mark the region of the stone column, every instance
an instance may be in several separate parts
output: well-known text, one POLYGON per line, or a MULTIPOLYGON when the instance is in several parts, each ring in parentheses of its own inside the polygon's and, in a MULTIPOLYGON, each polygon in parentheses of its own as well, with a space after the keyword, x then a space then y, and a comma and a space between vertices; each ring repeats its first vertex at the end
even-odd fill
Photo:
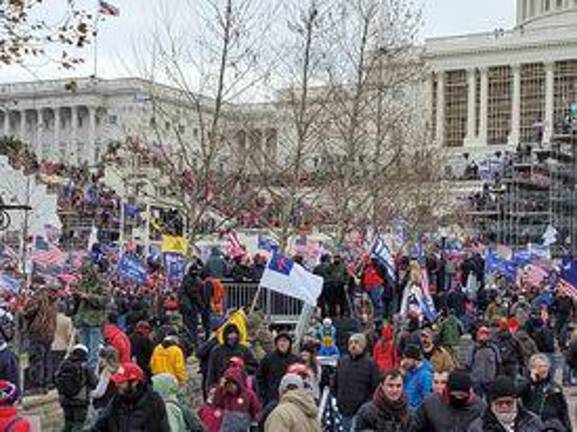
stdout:
POLYGON ((37 156, 41 159, 45 158, 44 157, 44 151, 42 142, 43 136, 42 132, 43 124, 43 113, 42 109, 37 109, 36 112, 35 142, 36 140, 35 148, 37 156))
POLYGON ((437 96, 436 119, 436 139, 439 146, 444 146, 445 140, 445 75, 444 71, 437 71, 437 96))
POLYGON ((6 136, 10 135, 10 112, 9 110, 5 110, 4 112, 3 127, 3 134, 6 136))
POLYGON ((543 140, 544 143, 549 143, 551 138, 553 134, 554 125, 553 120, 554 122, 554 63, 546 63, 545 66, 546 75, 545 96, 545 117, 543 123, 544 123, 543 140))
POLYGON ((26 110, 22 110, 21 112, 20 110, 20 123, 19 127, 20 131, 20 139, 24 141, 25 140, 26 128, 26 110))
POLYGON ((77 135, 78 123, 77 106, 71 106, 70 109, 71 114, 70 121, 70 125, 69 142, 68 151, 76 160, 73 162, 76 163, 79 159, 78 148, 77 135))
POLYGON ((467 115, 467 133, 464 142, 464 146, 471 146, 475 144, 476 136, 476 69, 469 69, 467 72, 468 92, 467 115))
POLYGON ((487 145, 488 133, 488 89, 489 85, 488 76, 488 71, 487 67, 481 67, 480 70, 480 104, 479 135, 478 137, 479 141, 479 145, 483 146, 487 145))
POLYGON ((521 67, 518 63, 511 66, 513 83, 512 86, 512 101, 511 124, 511 132, 509 136, 509 145, 518 145, 520 138, 521 114, 521 67))
POLYGON ((54 118, 54 128, 53 132, 54 136, 53 149, 53 155, 55 159, 60 159, 61 155, 60 154, 60 108, 58 107, 53 108, 54 118))
POLYGON ((88 133, 87 146, 86 144, 87 150, 86 149, 89 163, 95 162, 95 157, 96 147, 95 143, 96 135, 96 107, 88 106, 88 133))

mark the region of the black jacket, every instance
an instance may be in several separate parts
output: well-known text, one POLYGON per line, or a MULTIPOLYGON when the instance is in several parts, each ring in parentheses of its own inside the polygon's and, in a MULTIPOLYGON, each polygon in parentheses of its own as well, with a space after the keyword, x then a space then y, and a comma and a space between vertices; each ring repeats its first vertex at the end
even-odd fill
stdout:
POLYGON ((486 406, 485 402, 473 395, 466 406, 458 408, 453 407, 449 402, 444 400, 443 397, 437 394, 433 394, 428 397, 417 411, 414 420, 413 432, 466 432, 471 423, 481 416, 486 406))
POLYGON ((366 353, 356 358, 346 355, 340 359, 337 367, 334 385, 337 402, 340 411, 344 416, 353 416, 363 404, 370 400, 380 381, 380 376, 378 368, 373 360, 366 353))
MULTIPOLYGON (((520 406, 515 422, 514 432, 543 432, 543 425, 540 419, 535 415, 522 407, 520 406)), ((484 412, 481 417, 474 421, 469 428, 467 432, 507 432, 495 416, 489 407, 484 412)))
POLYGON ((90 405, 90 391, 96 388, 98 382, 98 378, 93 370, 87 367, 86 363, 87 359, 87 355, 85 352, 78 350, 74 350, 61 364, 56 374, 56 380, 58 380, 58 375, 66 368, 73 368, 79 371, 79 373, 83 375, 83 386, 78 388, 78 393, 73 397, 67 396, 59 392, 59 398, 61 406, 76 407, 84 407, 90 405))
POLYGON ((561 427, 557 429, 560 432, 571 431, 571 423, 568 409, 568 405, 562 389, 557 383, 548 381, 537 383, 527 380, 522 384, 521 391, 524 407, 536 414, 546 424, 550 423, 554 420, 558 421, 561 427))
POLYGON ((494 337, 494 342, 500 352, 501 358, 501 363, 504 368, 515 366, 524 366, 524 361, 523 348, 517 339, 513 337, 510 331, 506 330, 499 330, 494 337))
POLYGON ((144 371, 150 376, 150 360, 155 346, 153 342, 150 338, 143 335, 135 331, 130 337, 131 346, 132 350, 132 355, 136 360, 137 363, 141 368, 144 371))
POLYGON ((285 354, 281 354, 278 350, 276 350, 266 355, 262 360, 258 369, 256 377, 258 385, 259 395, 263 403, 267 403, 274 399, 278 399, 278 389, 282 378, 290 365, 299 361, 299 359, 296 355, 291 353, 289 347, 289 352, 285 354))
POLYGON ((393 416, 380 410, 371 400, 360 407, 356 417, 355 432, 369 431, 390 432, 403 432, 409 430, 408 425, 404 424, 400 417, 393 416))
POLYGON ((170 432, 169 424, 164 402, 160 396, 147 386, 143 386, 138 390, 137 394, 129 399, 120 395, 116 396, 98 418, 91 432, 170 432))

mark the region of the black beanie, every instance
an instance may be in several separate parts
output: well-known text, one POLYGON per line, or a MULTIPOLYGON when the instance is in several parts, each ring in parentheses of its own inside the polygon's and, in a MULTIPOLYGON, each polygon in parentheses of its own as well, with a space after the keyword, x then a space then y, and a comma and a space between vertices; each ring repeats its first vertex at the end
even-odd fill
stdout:
POLYGON ((514 382, 512 378, 504 375, 499 375, 495 381, 491 399, 492 401, 502 397, 517 397, 514 382))
POLYGON ((470 375, 468 372, 460 370, 456 370, 451 372, 448 379, 448 388, 449 392, 454 391, 470 392, 471 388, 471 380, 470 375))
POLYGON ((420 361, 422 359, 422 355, 421 350, 418 345, 412 344, 410 344, 406 346, 406 347, 403 354, 404 357, 420 361))

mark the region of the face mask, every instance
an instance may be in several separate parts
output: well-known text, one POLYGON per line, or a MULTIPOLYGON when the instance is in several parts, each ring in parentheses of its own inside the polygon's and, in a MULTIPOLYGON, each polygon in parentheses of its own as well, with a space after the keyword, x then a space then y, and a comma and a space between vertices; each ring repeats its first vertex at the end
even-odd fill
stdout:
POLYGON ((450 403, 453 407, 457 408, 461 408, 467 405, 467 403, 469 399, 468 397, 456 397, 452 395, 449 395, 450 403))

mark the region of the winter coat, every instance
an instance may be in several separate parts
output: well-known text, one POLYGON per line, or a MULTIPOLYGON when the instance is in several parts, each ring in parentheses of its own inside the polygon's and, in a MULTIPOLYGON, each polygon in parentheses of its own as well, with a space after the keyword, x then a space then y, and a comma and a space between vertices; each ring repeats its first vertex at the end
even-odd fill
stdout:
POLYGON ((262 407, 256 395, 251 389, 247 388, 242 371, 238 368, 228 368, 224 375, 225 381, 230 380, 237 384, 240 392, 234 395, 228 393, 224 386, 218 386, 214 395, 213 402, 214 406, 224 411, 224 416, 228 412, 234 412, 248 414, 252 420, 257 419, 262 409, 262 407))
POLYGON ((132 349, 132 354, 136 361, 143 371, 150 374, 150 362, 154 349, 154 344, 151 339, 147 336, 141 333, 137 330, 130 336, 131 347, 132 349))
POLYGON ((494 336, 494 343, 499 349, 503 368, 509 368, 517 366, 524 366, 524 360, 523 349, 517 339, 515 339, 509 330, 499 330, 494 336))
POLYGON ((171 432, 183 432, 191 430, 189 427, 194 426, 193 430, 197 432, 203 430, 199 420, 190 410, 181 404, 178 397, 179 388, 178 383, 172 375, 168 374, 160 374, 153 377, 152 380, 154 390, 164 401, 171 432))
POLYGON ((466 432, 471 423, 480 417, 486 407, 486 403, 473 394, 467 404, 463 407, 456 408, 451 405, 448 399, 438 394, 433 394, 428 397, 417 411, 414 420, 414 432, 466 432))
POLYGON ((56 329, 58 311, 55 301, 51 300, 47 289, 42 288, 29 300, 24 309, 23 315, 27 322, 27 334, 32 339, 38 339, 52 342, 56 329))
POLYGON ((514 334, 514 338, 519 342, 523 355, 523 365, 525 366, 528 364, 530 357, 534 354, 538 353, 538 348, 534 341, 525 330, 519 330, 514 334))
POLYGON ((72 322, 71 318, 62 313, 58 313, 56 320, 56 328, 54 336, 54 339, 52 343, 51 350, 59 352, 66 351, 69 347, 73 329, 72 322))
POLYGON ((438 337, 438 344, 451 350, 453 350, 460 345, 461 336, 464 332, 463 325, 455 315, 451 314, 442 322, 439 328, 438 337))
POLYGON ((383 287, 385 282, 381 272, 379 268, 370 261, 365 265, 361 278, 361 283, 362 287, 366 290, 371 290, 378 287, 383 287))
POLYGON ((438 346, 434 346, 431 352, 424 354, 425 358, 430 361, 432 367, 434 371, 438 372, 443 371, 452 371, 456 367, 455 362, 452 356, 444 347, 438 346))
POLYGON ((373 348, 373 358, 379 369, 383 374, 398 367, 400 359, 398 350, 393 339, 393 328, 389 325, 385 325, 382 330, 382 335, 373 348))
POLYGON ((128 337, 120 328, 115 325, 106 323, 104 326, 103 331, 103 337, 107 344, 115 348, 119 355, 119 359, 120 363, 132 362, 132 356, 130 339, 128 337))
POLYGON ((198 275, 187 274, 184 279, 180 287, 178 294, 179 306, 181 313, 185 314, 197 307, 198 308, 208 307, 210 303, 210 296, 207 297, 205 291, 205 284, 198 275))
POLYGON ((100 327, 106 319, 108 302, 108 299, 102 287, 102 282, 93 276, 84 276, 77 285, 78 291, 82 292, 89 297, 85 298, 75 297, 75 312, 73 315, 73 322, 76 328, 83 327, 100 327))
POLYGON ((318 409, 311 393, 305 390, 292 390, 285 393, 277 406, 268 417, 265 424, 265 432, 321 432, 321 426, 318 420, 318 409))
POLYGON ((205 268, 208 273, 212 276, 216 277, 220 279, 224 278, 227 272, 227 267, 226 262, 220 253, 220 252, 216 251, 215 253, 212 253, 207 261, 205 268))
POLYGON ((177 379, 180 384, 185 383, 187 379, 186 364, 182 349, 178 345, 167 342, 163 342, 155 347, 150 362, 150 369, 153 375, 164 373, 168 373, 172 375, 177 379))
POLYGON ((278 399, 278 389, 280 382, 286 371, 291 364, 299 362, 299 358, 295 355, 291 353, 290 346, 288 351, 285 355, 276 350, 269 354, 267 354, 261 362, 257 372, 256 377, 260 397, 262 402, 268 402, 273 399, 278 399))
MULTIPOLYGON (((241 357, 244 361, 246 373, 249 375, 254 375, 258 369, 258 364, 250 349, 240 343, 231 346, 226 343, 222 343, 214 347, 210 353, 207 368, 207 388, 218 382, 219 378, 222 377, 229 361, 233 356, 241 357)), ((230 325, 224 329, 225 341, 227 331, 230 325)))
POLYGON ((20 382, 20 374, 18 360, 16 356, 6 343, 3 343, 0 347, 0 380, 6 380, 12 383, 21 391, 20 382))
MULTIPOLYGON (((515 420, 514 432, 543 432, 543 425, 541 421, 537 416, 523 408, 519 406, 517 416, 515 420)), ((489 407, 487 407, 481 417, 475 420, 469 427, 467 432, 507 432, 503 426, 502 426, 489 407)))
POLYGON ((521 393, 524 407, 538 416, 546 424, 556 419, 566 429, 562 429, 558 432, 569 432, 572 430, 567 401, 563 393, 563 389, 557 383, 549 381, 544 381, 539 383, 535 383, 530 380, 525 380, 521 386, 521 393))
POLYGON ((31 426, 28 420, 26 420, 23 416, 19 415, 18 408, 13 406, 5 406, 0 408, 0 431, 13 432, 28 432, 31 430, 31 426))
POLYGON ((494 381, 498 374, 501 363, 501 359, 499 350, 493 343, 489 342, 485 344, 476 343, 472 346, 467 354, 465 363, 467 368, 471 373, 471 379, 474 384, 486 384, 494 381))
POLYGON ((411 411, 414 411, 419 408, 425 399, 432 391, 433 369, 431 364, 428 360, 423 360, 420 365, 411 370, 407 371, 404 377, 404 386, 411 411))
POLYGON ((343 356, 339 361, 336 372, 335 381, 335 393, 338 407, 341 413, 346 416, 353 416, 364 403, 370 400, 380 380, 380 375, 379 370, 375 362, 366 353, 354 358, 349 355, 343 356))
POLYGON ((97 387, 98 379, 93 370, 86 365, 87 357, 87 353, 79 350, 75 350, 63 361, 56 373, 56 381, 60 373, 66 368, 75 368, 75 370, 79 370, 83 375, 82 382, 83 380, 82 386, 78 388, 78 392, 72 397, 59 393, 60 406, 77 407, 88 407, 90 403, 90 392, 97 387))
POLYGON ((166 411, 165 404, 161 397, 147 385, 141 384, 135 394, 129 396, 118 395, 114 398, 98 418, 91 430, 93 432, 139 432, 143 431, 152 432, 171 432, 166 411))
POLYGON ((364 404, 359 410, 356 416, 355 428, 355 432, 373 431, 386 432, 402 432, 410 430, 403 422, 401 418, 392 416, 378 408, 373 401, 371 401, 364 404))

